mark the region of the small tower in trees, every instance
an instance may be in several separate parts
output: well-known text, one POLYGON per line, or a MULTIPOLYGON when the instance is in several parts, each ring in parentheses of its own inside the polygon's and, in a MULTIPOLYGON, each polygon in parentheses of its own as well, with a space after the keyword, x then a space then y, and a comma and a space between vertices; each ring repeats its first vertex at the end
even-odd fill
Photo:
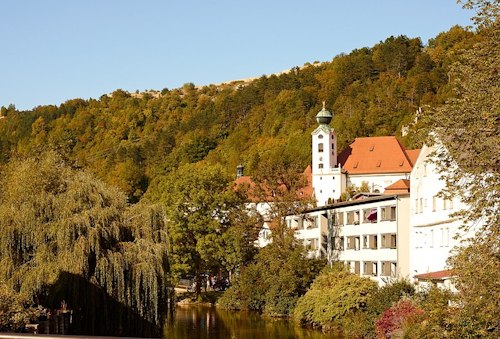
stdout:
POLYGON ((338 164, 337 143, 337 132, 329 125, 334 115, 327 110, 323 101, 323 109, 315 116, 319 126, 311 133, 312 137, 312 182, 315 196, 319 207, 328 204, 329 199, 332 202, 338 199, 343 189, 345 189, 345 176, 341 168, 338 164))

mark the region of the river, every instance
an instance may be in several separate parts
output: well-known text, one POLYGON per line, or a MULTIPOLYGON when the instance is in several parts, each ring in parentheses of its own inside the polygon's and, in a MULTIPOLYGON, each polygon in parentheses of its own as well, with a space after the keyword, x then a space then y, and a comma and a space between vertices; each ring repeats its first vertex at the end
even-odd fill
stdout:
POLYGON ((232 311, 217 309, 215 307, 201 306, 179 306, 169 317, 165 326, 164 333, 164 338, 169 339, 255 339, 253 338, 265 339, 343 339, 344 337, 333 334, 324 334, 320 331, 304 328, 291 321, 280 319, 273 319, 262 317, 255 312, 232 311))

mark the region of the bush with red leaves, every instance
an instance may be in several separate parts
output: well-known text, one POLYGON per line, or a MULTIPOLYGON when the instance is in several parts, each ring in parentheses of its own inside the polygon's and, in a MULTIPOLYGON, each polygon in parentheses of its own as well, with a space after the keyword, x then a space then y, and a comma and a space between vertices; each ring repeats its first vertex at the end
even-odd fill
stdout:
POLYGON ((401 300, 395 304, 390 308, 383 312, 380 318, 376 320, 376 331, 378 338, 392 338, 397 333, 404 331, 405 327, 409 324, 419 322, 424 312, 421 308, 417 307, 409 300, 401 300))

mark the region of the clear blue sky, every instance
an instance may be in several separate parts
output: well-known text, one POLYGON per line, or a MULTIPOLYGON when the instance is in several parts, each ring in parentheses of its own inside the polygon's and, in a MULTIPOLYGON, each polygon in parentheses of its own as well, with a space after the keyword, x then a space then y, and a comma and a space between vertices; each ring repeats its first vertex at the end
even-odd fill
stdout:
POLYGON ((411 38, 420 37, 424 43, 456 24, 467 26, 473 13, 462 9, 454 0, 258 0, 247 1, 229 0, 151 0, 139 1, 117 0, 1 0, 0 5, 0 106, 15 105, 19 110, 31 109, 39 105, 59 105, 71 98, 96 98, 120 88, 129 91, 152 89, 177 88, 188 82, 198 85, 208 85, 226 81, 275 73, 309 62, 330 61, 339 53, 348 53, 355 48, 370 47, 392 35, 405 35, 411 38))

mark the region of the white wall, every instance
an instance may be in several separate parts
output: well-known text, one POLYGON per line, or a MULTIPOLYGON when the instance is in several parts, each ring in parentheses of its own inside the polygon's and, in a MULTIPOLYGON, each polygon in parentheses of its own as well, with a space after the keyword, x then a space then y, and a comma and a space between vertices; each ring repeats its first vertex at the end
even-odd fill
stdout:
POLYGON ((412 278, 416 275, 448 269, 446 262, 454 246, 458 246, 461 239, 471 236, 473 234, 463 232, 460 228, 462 222, 456 218, 451 217, 450 214, 466 207, 457 198, 451 201, 446 201, 436 195, 445 187, 445 181, 440 179, 442 173, 437 173, 435 165, 429 160, 434 148, 424 146, 416 163, 411 173, 411 184, 410 221, 411 227, 410 250, 410 274, 412 278), (458 235, 460 239, 453 239, 458 235))

